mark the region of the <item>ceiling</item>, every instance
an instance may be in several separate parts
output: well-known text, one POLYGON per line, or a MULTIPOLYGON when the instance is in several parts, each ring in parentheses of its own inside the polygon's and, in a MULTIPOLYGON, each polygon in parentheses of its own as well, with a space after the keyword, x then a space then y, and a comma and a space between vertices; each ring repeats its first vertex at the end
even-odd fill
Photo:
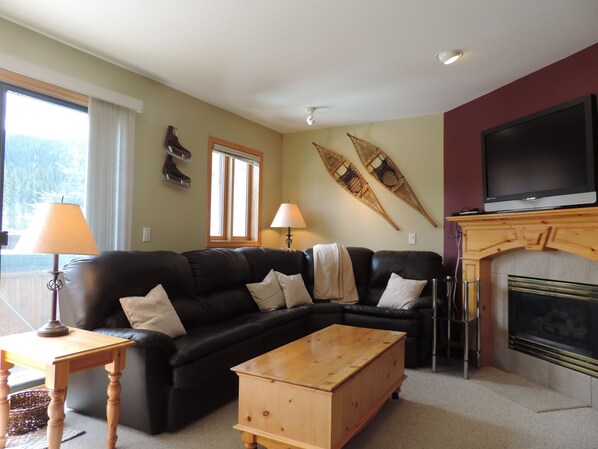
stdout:
POLYGON ((313 128, 319 128, 373 122, 445 112, 598 42, 598 0, 144 0, 0 0, 0 16, 282 133, 307 130, 305 107, 318 107, 313 128), (435 58, 437 52, 461 48, 465 54, 457 63, 444 67, 435 58))

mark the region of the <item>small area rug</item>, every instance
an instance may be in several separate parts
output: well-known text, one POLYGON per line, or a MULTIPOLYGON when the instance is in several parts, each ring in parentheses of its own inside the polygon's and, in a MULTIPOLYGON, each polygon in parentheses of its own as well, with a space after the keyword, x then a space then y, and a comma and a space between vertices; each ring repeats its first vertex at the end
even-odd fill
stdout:
MULTIPOLYGON (((9 436, 7 440, 6 449, 48 449, 47 438, 47 428, 44 427, 22 435, 9 436)), ((62 442, 65 442, 85 433, 85 431, 77 429, 69 428, 65 426, 63 433, 62 442)))
POLYGON ((578 408, 589 407, 589 405, 569 397, 543 386, 530 381, 512 373, 508 373, 496 368, 490 367, 485 367, 471 375, 471 380, 495 393, 531 410, 537 413, 578 408))

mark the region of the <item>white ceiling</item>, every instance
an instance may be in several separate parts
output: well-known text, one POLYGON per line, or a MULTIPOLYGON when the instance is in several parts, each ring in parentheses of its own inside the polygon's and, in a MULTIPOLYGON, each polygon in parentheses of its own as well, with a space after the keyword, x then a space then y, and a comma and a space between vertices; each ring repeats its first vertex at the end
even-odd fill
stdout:
POLYGON ((317 106, 315 128, 380 121, 445 112, 598 42, 598 0, 169 0, 0 0, 0 16, 184 92, 197 98, 283 133, 306 130, 305 107, 317 106), (450 66, 443 66, 434 57, 439 51, 460 48, 466 53, 461 60, 450 66))

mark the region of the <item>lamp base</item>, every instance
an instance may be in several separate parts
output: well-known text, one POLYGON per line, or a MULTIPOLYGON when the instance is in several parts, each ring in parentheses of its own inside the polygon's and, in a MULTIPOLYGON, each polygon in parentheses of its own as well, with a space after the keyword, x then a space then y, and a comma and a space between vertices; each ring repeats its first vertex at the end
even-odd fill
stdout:
POLYGON ((45 324, 37 330, 37 335, 41 337, 55 337, 67 335, 69 334, 69 328, 57 320, 50 320, 45 324))

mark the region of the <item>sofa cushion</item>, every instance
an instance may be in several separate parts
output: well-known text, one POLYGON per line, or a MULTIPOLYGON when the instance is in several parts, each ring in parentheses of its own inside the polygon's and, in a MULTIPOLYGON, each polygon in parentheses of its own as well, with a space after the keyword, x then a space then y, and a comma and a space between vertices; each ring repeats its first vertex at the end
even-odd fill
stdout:
POLYGON ((397 309, 405 308, 408 304, 412 303, 418 299, 420 294, 427 282, 425 279, 420 281, 416 280, 406 279, 395 273, 392 273, 387 285, 377 305, 379 307, 385 307, 397 309))
MULTIPOLYGON (((203 250, 192 251, 184 253, 190 263, 195 283, 195 293, 198 303, 195 310, 188 310, 193 314, 192 326, 217 322, 259 310, 245 286, 252 281, 251 269, 247 260, 243 254, 231 249, 214 248, 203 250)), ((191 305, 186 303, 185 307, 191 309, 191 305)))
POLYGON ((264 331, 269 330, 310 315, 311 313, 311 306, 301 306, 288 309, 275 310, 258 314, 253 314, 248 318, 248 322, 259 325, 263 332, 264 331))
MULTIPOLYGON (((262 332, 262 328, 256 324, 249 321, 247 316, 241 316, 227 320, 200 326, 188 330, 187 335, 179 338, 174 341, 176 350, 169 358, 169 364, 173 367, 177 367, 194 361, 210 353, 226 347, 248 338, 258 335, 262 332)), ((254 314, 259 315, 259 311, 254 314)))
POLYGON ((406 318, 411 319, 420 317, 420 313, 416 310, 402 309, 397 309, 382 307, 355 304, 353 305, 345 305, 345 313, 353 313, 366 315, 377 316, 392 318, 406 318))
POLYGON ((262 312, 267 311, 274 310, 286 307, 284 295, 279 283, 276 275, 273 269, 271 269, 267 276, 259 283, 246 284, 246 286, 254 300, 262 312))
POLYGON ((259 309, 251 297, 247 289, 244 285, 243 287, 215 292, 204 296, 197 297, 198 303, 193 314, 197 321, 193 325, 214 323, 250 313, 259 312, 259 309))
MULTIPOLYGON (((263 334, 259 334, 241 339, 189 362, 189 363, 172 368, 172 384, 175 390, 170 393, 181 390, 188 395, 189 389, 203 386, 204 392, 199 400, 204 401, 206 397, 214 394, 211 389, 215 379, 229 378, 233 377, 232 388, 239 384, 236 374, 229 369, 261 354, 266 350, 263 334)), ((215 394, 226 396, 226 392, 218 390, 215 394)), ((197 407, 198 403, 194 403, 192 407, 197 407)), ((188 410, 182 413, 188 414, 188 410)), ((206 405, 203 402, 199 405, 206 405)))
POLYGON ((173 338, 187 334, 162 285, 159 284, 142 297, 138 296, 120 298, 120 302, 127 317, 131 325, 135 329, 139 329, 152 330, 164 333, 173 338))
POLYGON ((286 275, 278 272, 276 272, 276 276, 284 294, 284 297, 287 308, 295 307, 300 305, 309 304, 313 302, 304 284, 301 274, 286 275))
POLYGON ((284 249, 267 248, 257 247, 245 247, 236 249, 235 251, 244 255, 251 269, 251 282, 259 282, 268 274, 271 269, 278 272, 289 275, 299 273, 305 276, 306 266, 303 252, 284 249))
POLYGON ((345 309, 345 304, 327 302, 317 301, 311 307, 312 314, 334 314, 343 313, 345 309))
POLYGON ((354 305, 345 305, 345 324, 359 326, 407 332, 410 337, 416 337, 420 335, 421 330, 420 319, 421 317, 420 312, 413 310, 384 308, 373 306, 361 305, 358 304, 354 305))
MULTIPOLYGON (((192 272, 195 285, 195 292, 197 296, 204 296, 215 291, 245 287, 245 284, 254 282, 250 266, 246 258, 241 253, 231 249, 216 248, 185 252, 183 255, 188 259, 192 272)), ((266 273, 259 280, 263 279, 266 273)))

